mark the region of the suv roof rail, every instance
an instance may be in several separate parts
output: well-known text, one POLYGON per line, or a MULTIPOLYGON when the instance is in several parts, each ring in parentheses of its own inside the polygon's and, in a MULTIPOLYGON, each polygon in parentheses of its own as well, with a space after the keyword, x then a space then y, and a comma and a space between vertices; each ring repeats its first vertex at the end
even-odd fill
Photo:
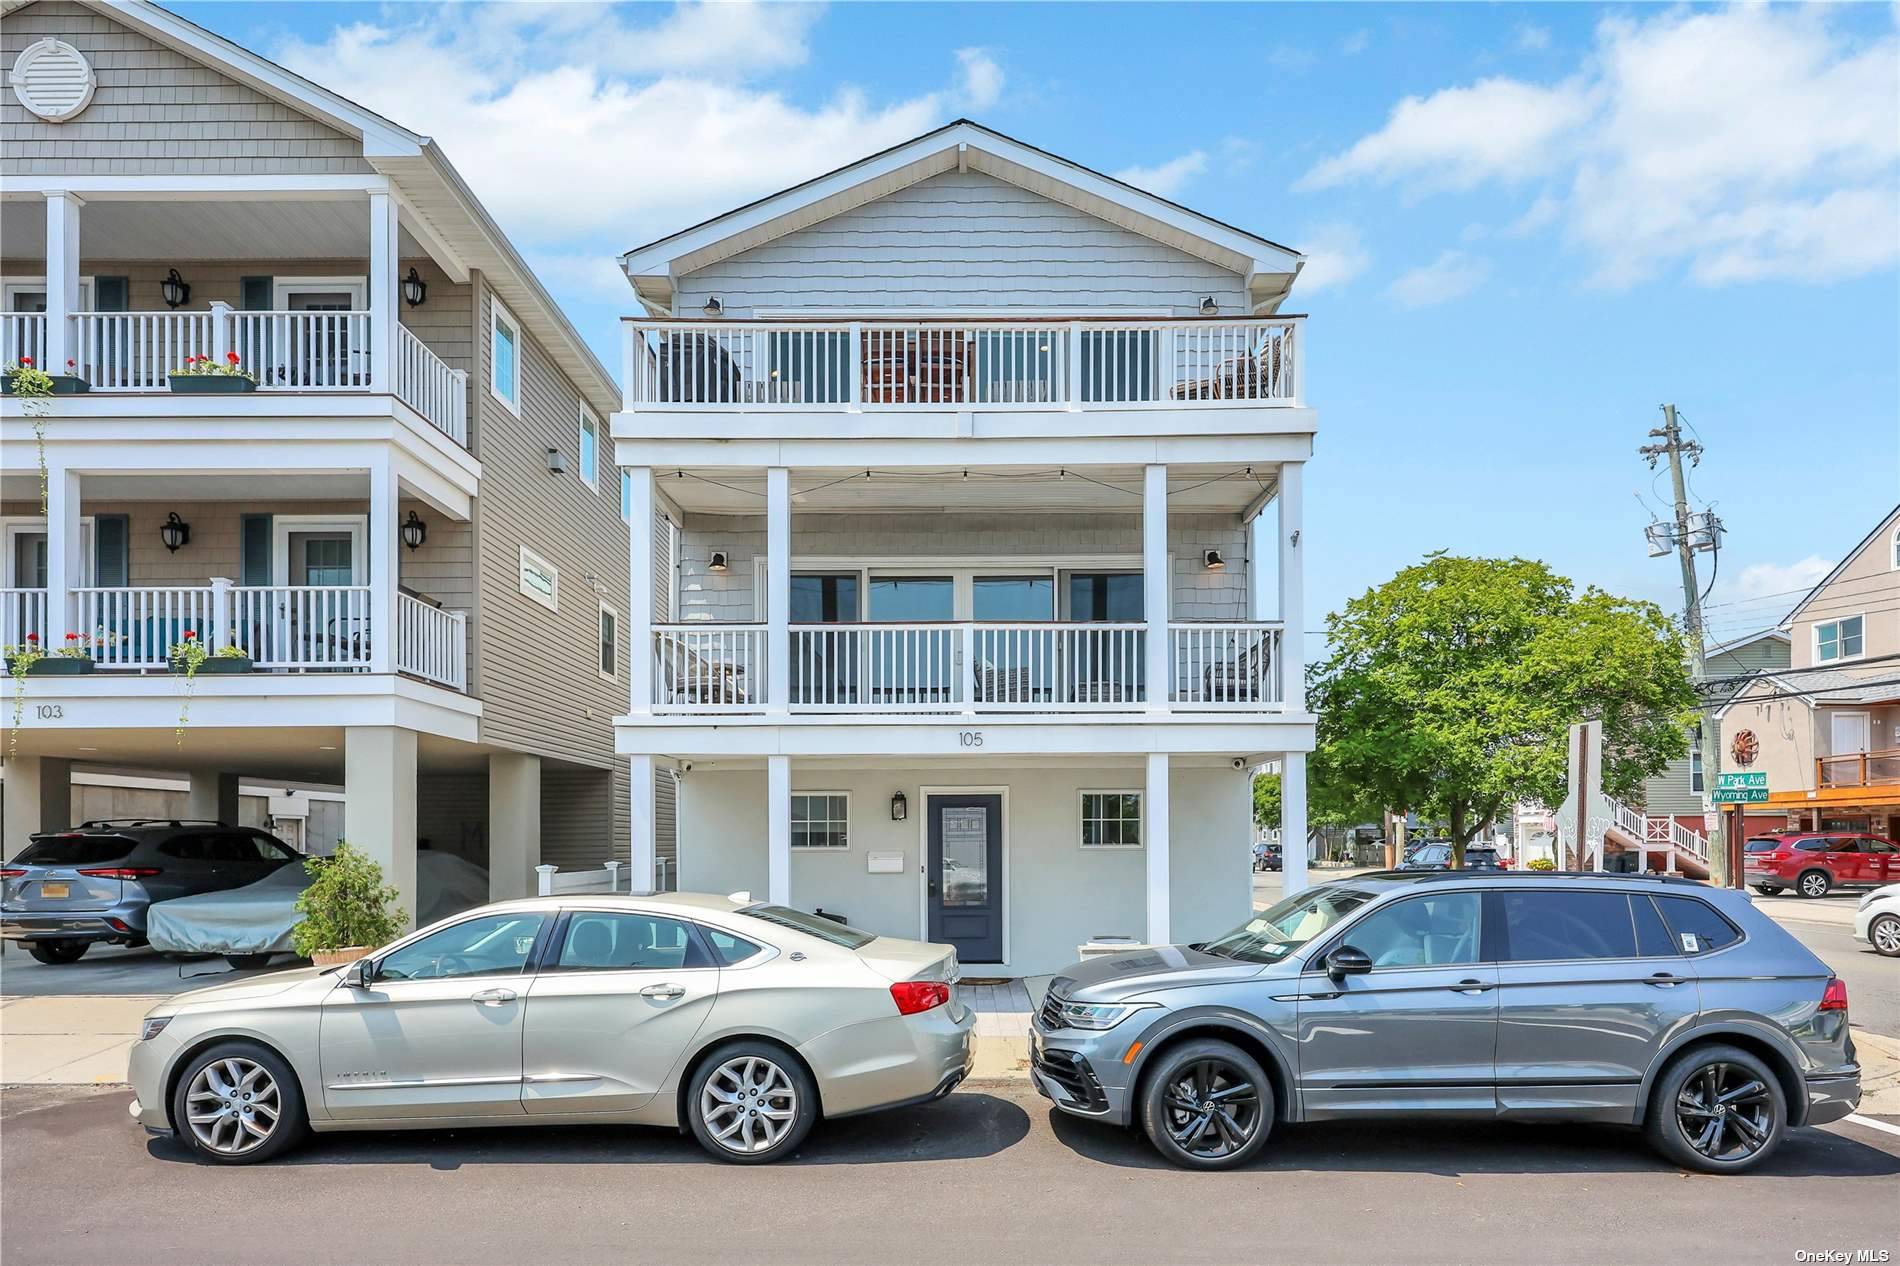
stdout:
POLYGON ((223 827, 227 825, 220 820, 136 817, 89 820, 81 823, 77 829, 125 827, 170 827, 203 826, 223 827))
POLYGON ((1630 880, 1691 885, 1701 887, 1708 886, 1705 881, 1688 877, 1632 872, 1577 870, 1486 869, 1481 870, 1406 871, 1398 870, 1372 872, 1359 877, 1400 878, 1423 882, 1443 881, 1455 878, 1515 879, 1541 878, 1630 880))

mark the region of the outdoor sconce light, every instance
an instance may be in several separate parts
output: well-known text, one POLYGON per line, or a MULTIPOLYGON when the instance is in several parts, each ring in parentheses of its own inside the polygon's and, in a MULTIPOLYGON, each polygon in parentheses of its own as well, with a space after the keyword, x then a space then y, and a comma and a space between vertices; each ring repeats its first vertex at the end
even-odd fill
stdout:
POLYGON ((164 300, 170 308, 175 309, 188 302, 190 297, 190 286, 182 280, 176 268, 170 268, 167 276, 161 283, 161 292, 164 300))
POLYGON ((1200 301, 1199 309, 1202 317, 1212 317, 1218 315, 1218 304, 1213 296, 1204 296, 1200 301))
POLYGON ((720 317, 723 313, 722 301, 717 295, 708 297, 703 308, 705 315, 712 318, 720 317))
POLYGON ((419 276, 416 269, 412 266, 401 283, 401 290, 404 301, 412 308, 419 306, 426 301, 427 285, 419 276))
POLYGON ((891 820, 901 822, 907 819, 908 804, 906 795, 900 791, 893 795, 890 802, 891 820))
POLYGON ((1224 571, 1227 565, 1219 550, 1209 549, 1204 552, 1204 568, 1209 571, 1224 571))
POLYGON ((416 550, 427 540, 427 526, 412 509, 399 529, 402 542, 412 552, 416 550))
POLYGON ((561 474, 565 472, 565 459, 559 449, 550 446, 546 451, 546 465, 550 474, 561 474))
POLYGON ((166 521, 159 528, 161 540, 167 550, 174 553, 190 541, 190 527, 175 512, 169 512, 166 521))
POLYGON ((714 574, 726 574, 729 570, 728 556, 726 552, 720 551, 712 551, 707 569, 714 574))

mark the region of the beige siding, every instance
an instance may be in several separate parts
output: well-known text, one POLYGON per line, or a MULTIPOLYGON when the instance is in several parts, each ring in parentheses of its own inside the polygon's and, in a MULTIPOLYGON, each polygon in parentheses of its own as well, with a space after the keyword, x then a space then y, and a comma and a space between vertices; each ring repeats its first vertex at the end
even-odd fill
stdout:
POLYGON ((1248 311, 1244 280, 1238 274, 985 174, 947 172, 687 275, 678 282, 677 312, 697 316, 709 296, 718 295, 728 316, 749 316, 756 309, 933 309, 947 312, 1016 309, 1074 312, 1125 310, 1167 314, 1195 314, 1202 296, 1213 295, 1229 315, 1248 311))
POLYGON ((625 779, 608 770, 546 765, 542 768, 541 861, 565 869, 597 868, 613 858, 626 859, 627 853, 614 826, 617 795, 625 779))
POLYGON ((1900 530, 1900 511, 1890 514, 1861 547, 1820 590, 1811 597, 1791 627, 1793 664, 1798 669, 1815 665, 1816 626, 1851 616, 1864 615, 1864 659, 1900 655, 1900 570, 1895 569, 1895 533, 1900 530))
POLYGON ((0 77, 8 76, 15 59, 29 45, 50 36, 74 45, 94 67, 98 86, 90 105, 74 119, 56 125, 40 119, 21 106, 8 84, 0 83, 0 174, 299 173, 370 173, 355 140, 134 31, 106 15, 67 0, 42 0, 10 14, 0 26, 0 77))

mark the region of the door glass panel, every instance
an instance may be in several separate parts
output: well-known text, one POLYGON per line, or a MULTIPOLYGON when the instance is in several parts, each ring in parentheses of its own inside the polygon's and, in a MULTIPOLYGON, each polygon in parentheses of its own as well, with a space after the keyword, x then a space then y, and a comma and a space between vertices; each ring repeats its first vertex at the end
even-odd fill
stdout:
POLYGON ((394 980, 430 979, 519 973, 523 970, 544 918, 540 913, 525 912, 494 915, 466 920, 425 936, 382 958, 377 965, 376 978, 394 980))
POLYGON ((1143 618, 1143 579, 1140 573, 1068 573, 1069 620, 1088 622, 1140 622, 1143 618))
MULTIPOLYGON (((1478 961, 1481 899, 1477 892, 1458 892, 1406 899, 1373 913, 1346 933, 1344 942, 1367 953, 1375 967, 1415 967, 1469 964, 1478 961)), ((1626 926, 1629 918, 1625 907, 1623 916, 1626 926)))
POLYGON ((12 311, 18 313, 45 313, 47 309, 47 297, 45 291, 14 290, 10 296, 12 311))
POLYGON ((1501 894, 1510 959, 1517 962, 1635 957, 1636 943, 1627 896, 1609 892, 1545 892, 1509 892, 1501 894))
POLYGON ((17 587, 34 588, 45 588, 47 584, 47 537, 45 533, 33 532, 15 534, 14 582, 17 587))
POLYGON ((941 810, 942 870, 940 878, 941 904, 944 908, 983 907, 989 904, 990 882, 988 858, 989 809, 984 806, 945 806, 941 810))
POLYGON ((870 582, 870 619, 879 622, 936 622, 954 619, 954 583, 951 577, 879 577, 870 582))
POLYGON ((293 534, 293 554, 296 564, 292 580, 294 584, 316 586, 352 584, 351 548, 352 542, 349 533, 293 534))
POLYGON ((704 964, 691 961, 699 955, 685 923, 644 913, 613 913, 584 911, 573 914, 557 964, 559 970, 672 970, 704 964))
POLYGON ((287 295, 287 308, 292 311, 350 311, 353 307, 353 295, 345 291, 332 292, 295 292, 287 295))
POLYGON ((1052 578, 1044 576, 1016 577, 979 576, 972 579, 972 618, 978 621, 1012 622, 1025 621, 1046 621, 1052 619, 1054 587, 1052 578))

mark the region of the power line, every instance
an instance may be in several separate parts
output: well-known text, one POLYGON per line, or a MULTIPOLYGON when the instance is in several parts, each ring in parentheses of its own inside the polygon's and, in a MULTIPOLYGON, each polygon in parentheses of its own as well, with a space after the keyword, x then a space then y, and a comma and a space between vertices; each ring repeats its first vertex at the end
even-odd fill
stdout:
POLYGON ((1836 693, 1846 690, 1856 690, 1890 686, 1900 686, 1900 676, 1838 685, 1781 691, 1764 695, 1753 695, 1732 701, 1742 703, 1755 703, 1836 693))

